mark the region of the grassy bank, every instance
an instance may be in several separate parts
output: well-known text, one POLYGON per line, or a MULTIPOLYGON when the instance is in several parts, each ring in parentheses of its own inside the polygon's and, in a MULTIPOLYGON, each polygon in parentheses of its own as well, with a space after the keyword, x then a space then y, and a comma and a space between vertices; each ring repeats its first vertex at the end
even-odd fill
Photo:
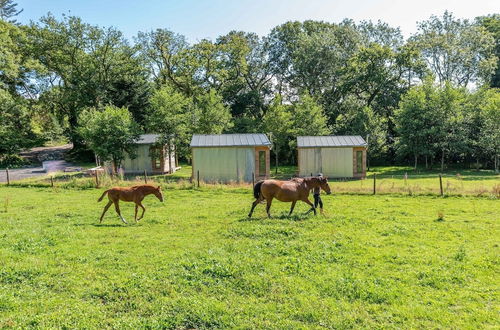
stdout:
MULTIPOLYGON (((83 189, 0 187, 0 327, 139 327, 202 328, 217 327, 262 328, 344 328, 377 327, 385 328, 432 327, 473 328, 498 326, 498 273, 499 201, 495 198, 336 194, 324 197, 327 216, 303 216, 308 207, 298 203, 295 217, 285 217, 290 204, 274 202, 272 211, 275 219, 266 220, 263 204, 257 207, 254 220, 245 218, 252 200, 249 187, 181 187, 177 185, 167 186, 164 204, 149 196, 145 202, 147 210, 145 219, 136 225, 123 226, 112 209, 101 226, 97 222, 104 204, 95 202, 102 190, 83 189)), ((132 221, 133 205, 122 203, 122 213, 132 221)))

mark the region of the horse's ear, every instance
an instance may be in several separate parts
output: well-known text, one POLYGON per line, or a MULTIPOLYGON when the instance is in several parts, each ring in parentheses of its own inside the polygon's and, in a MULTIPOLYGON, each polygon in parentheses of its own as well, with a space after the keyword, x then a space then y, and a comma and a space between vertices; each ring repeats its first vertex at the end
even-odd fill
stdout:
POLYGON ((161 186, 159 186, 158 185, 157 190, 161 190, 161 186))

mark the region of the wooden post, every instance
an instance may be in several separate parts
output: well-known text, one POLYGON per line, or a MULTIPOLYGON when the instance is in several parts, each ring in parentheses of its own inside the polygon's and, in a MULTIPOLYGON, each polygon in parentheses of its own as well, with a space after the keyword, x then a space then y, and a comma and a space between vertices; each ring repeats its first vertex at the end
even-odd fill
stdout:
POLYGON ((253 171, 252 173, 252 187, 256 186, 255 185, 255 175, 253 171))
POLYGON ((443 196, 443 189, 442 180, 442 176, 440 173, 439 175, 440 191, 440 195, 443 196))
POLYGON ((96 188, 100 187, 99 186, 98 173, 98 172, 96 169, 94 172, 96 184, 96 188))
POLYGON ((50 179, 51 183, 51 187, 54 187, 53 177, 51 174, 50 179))
POLYGON ((10 169, 6 168, 6 175, 7 181, 7 185, 10 185, 10 181, 9 170, 10 169))
POLYGON ((375 196, 376 192, 376 175, 374 172, 373 179, 373 193, 375 196))
POLYGON ((148 171, 144 170, 144 176, 145 184, 147 184, 147 172, 148 171))
POLYGON ((200 182, 199 173, 199 169, 197 172, 197 184, 199 188, 200 186, 200 182))

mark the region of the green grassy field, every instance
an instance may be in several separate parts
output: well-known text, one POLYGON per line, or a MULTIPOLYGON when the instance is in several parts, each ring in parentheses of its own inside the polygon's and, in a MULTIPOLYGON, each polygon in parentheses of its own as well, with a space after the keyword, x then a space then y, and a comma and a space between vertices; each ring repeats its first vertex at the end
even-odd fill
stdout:
MULTIPOLYGON (((33 187, 0 187, 0 327, 84 327, 249 328, 470 328, 499 327, 499 239, 500 201, 493 196, 473 197, 411 196, 405 193, 372 196, 367 194, 336 194, 324 197, 327 216, 303 216, 307 205, 297 204, 295 216, 287 217, 289 204, 274 202, 272 211, 274 219, 265 219, 264 205, 258 205, 253 219, 246 218, 252 198, 249 187, 203 186, 197 190, 188 184, 165 184, 165 204, 151 197, 146 198, 147 215, 139 224, 123 225, 111 208, 101 226, 97 222, 105 202, 95 202, 103 189, 73 189, 33 187)), ((133 221, 133 205, 121 204, 126 220, 133 221)))

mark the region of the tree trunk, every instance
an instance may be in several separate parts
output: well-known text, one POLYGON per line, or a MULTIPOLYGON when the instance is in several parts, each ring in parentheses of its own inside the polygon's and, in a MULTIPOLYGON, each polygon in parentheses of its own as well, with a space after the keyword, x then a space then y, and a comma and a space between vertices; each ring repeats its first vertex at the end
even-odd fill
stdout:
POLYGON ((441 161, 441 172, 445 171, 444 170, 444 166, 445 152, 446 151, 442 150, 441 161))
POLYGON ((416 154, 414 154, 414 168, 416 171, 417 167, 418 155, 416 154))
POLYGON ((168 156, 169 170, 169 174, 172 174, 173 172, 172 167, 171 146, 170 141, 167 146, 168 150, 168 156))
POLYGON ((425 168, 428 169, 428 157, 429 156, 425 155, 425 168))
POLYGON ((476 169, 478 172, 479 168, 479 157, 476 157, 476 169))
POLYGON ((495 173, 498 174, 499 172, 499 161, 500 161, 498 153, 497 155, 496 153, 494 161, 495 173))
POLYGON ((276 163, 275 174, 278 174, 278 156, 279 154, 278 149, 276 146, 275 154, 276 158, 275 161, 276 163))

